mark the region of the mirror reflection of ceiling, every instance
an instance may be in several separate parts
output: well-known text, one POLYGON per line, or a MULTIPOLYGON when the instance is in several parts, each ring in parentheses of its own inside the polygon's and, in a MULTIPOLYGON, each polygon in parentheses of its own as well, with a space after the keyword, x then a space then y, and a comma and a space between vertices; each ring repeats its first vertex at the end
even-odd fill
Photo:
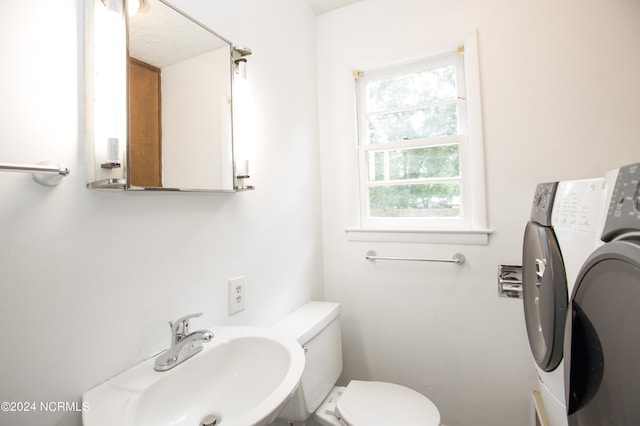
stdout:
MULTIPOLYGON (((157 0, 144 0, 148 5, 141 11, 130 18, 130 55, 142 61, 160 68, 180 62, 185 59, 214 50, 222 46, 226 43, 220 39, 220 44, 214 44, 209 32, 199 26, 181 18, 180 14, 157 0), (176 34, 190 34, 180 38, 176 38, 176 34), (172 31, 166 31, 169 27, 172 31), (162 49, 157 47, 162 45, 162 49)), ((363 0, 305 0, 314 13, 319 15, 363 0)))
POLYGON ((320 15, 345 6, 361 1, 363 0, 305 0, 306 2, 316 15, 320 15))
POLYGON ((191 21, 184 18, 181 14, 157 0, 144 0, 149 5, 129 19, 129 52, 130 56, 159 68, 175 64, 184 60, 229 45, 225 41, 217 37, 212 37, 212 33, 191 21))

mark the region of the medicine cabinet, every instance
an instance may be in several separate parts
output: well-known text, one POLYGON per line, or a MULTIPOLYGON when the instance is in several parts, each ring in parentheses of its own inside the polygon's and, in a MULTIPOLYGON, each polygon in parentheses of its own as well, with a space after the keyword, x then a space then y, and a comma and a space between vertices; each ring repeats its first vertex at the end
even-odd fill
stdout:
POLYGON ((232 43, 163 0, 86 0, 86 50, 85 54, 87 87, 87 187, 103 189, 112 188, 132 190, 234 192, 234 165, 232 113, 232 92, 235 54, 232 43))

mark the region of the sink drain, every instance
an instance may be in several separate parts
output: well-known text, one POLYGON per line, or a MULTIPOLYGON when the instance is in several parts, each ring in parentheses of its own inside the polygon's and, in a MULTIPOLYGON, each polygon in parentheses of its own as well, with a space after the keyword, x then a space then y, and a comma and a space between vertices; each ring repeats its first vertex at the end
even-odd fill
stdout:
POLYGON ((218 416, 212 415, 208 415, 200 422, 200 426, 216 426, 221 424, 221 420, 218 416))

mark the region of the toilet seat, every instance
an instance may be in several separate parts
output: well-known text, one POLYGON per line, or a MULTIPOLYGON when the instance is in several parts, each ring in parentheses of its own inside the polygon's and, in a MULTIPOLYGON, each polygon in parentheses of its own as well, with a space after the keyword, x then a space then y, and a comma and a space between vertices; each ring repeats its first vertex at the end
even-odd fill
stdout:
POLYGON ((348 426, 387 426, 392 425, 415 426, 440 426, 440 415, 436 405, 423 395, 409 388, 395 384, 382 382, 354 381, 349 383, 337 401, 335 410, 342 423, 348 426))

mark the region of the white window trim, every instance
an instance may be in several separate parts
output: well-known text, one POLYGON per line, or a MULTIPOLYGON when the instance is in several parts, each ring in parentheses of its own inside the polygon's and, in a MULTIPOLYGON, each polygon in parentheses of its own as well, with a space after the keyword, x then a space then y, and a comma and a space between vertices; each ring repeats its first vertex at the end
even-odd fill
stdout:
POLYGON ((432 229, 427 230, 423 229, 377 229, 355 228, 346 228, 347 240, 353 242, 382 242, 447 244, 480 245, 488 245, 491 230, 445 229, 438 230, 432 229))
MULTIPOLYGON (((470 223, 465 224, 464 228, 449 229, 442 227, 425 229, 387 228, 364 225, 360 214, 360 225, 345 229, 349 241, 408 242, 440 243, 449 244, 470 244, 487 245, 492 231, 488 228, 487 218, 484 158, 484 144, 482 120, 481 98, 477 33, 473 31, 464 42, 464 59, 468 131, 466 143, 460 145, 462 149, 470 149, 470 155, 462 155, 460 160, 465 161, 462 165, 463 178, 469 189, 465 197, 471 197, 473 208, 470 223)), ((360 156, 365 151, 360 148, 360 156)), ((360 209, 364 205, 360 202, 360 209)), ((360 164, 364 164, 360 158, 360 164)), ((361 198, 363 193, 359 191, 361 198)))

